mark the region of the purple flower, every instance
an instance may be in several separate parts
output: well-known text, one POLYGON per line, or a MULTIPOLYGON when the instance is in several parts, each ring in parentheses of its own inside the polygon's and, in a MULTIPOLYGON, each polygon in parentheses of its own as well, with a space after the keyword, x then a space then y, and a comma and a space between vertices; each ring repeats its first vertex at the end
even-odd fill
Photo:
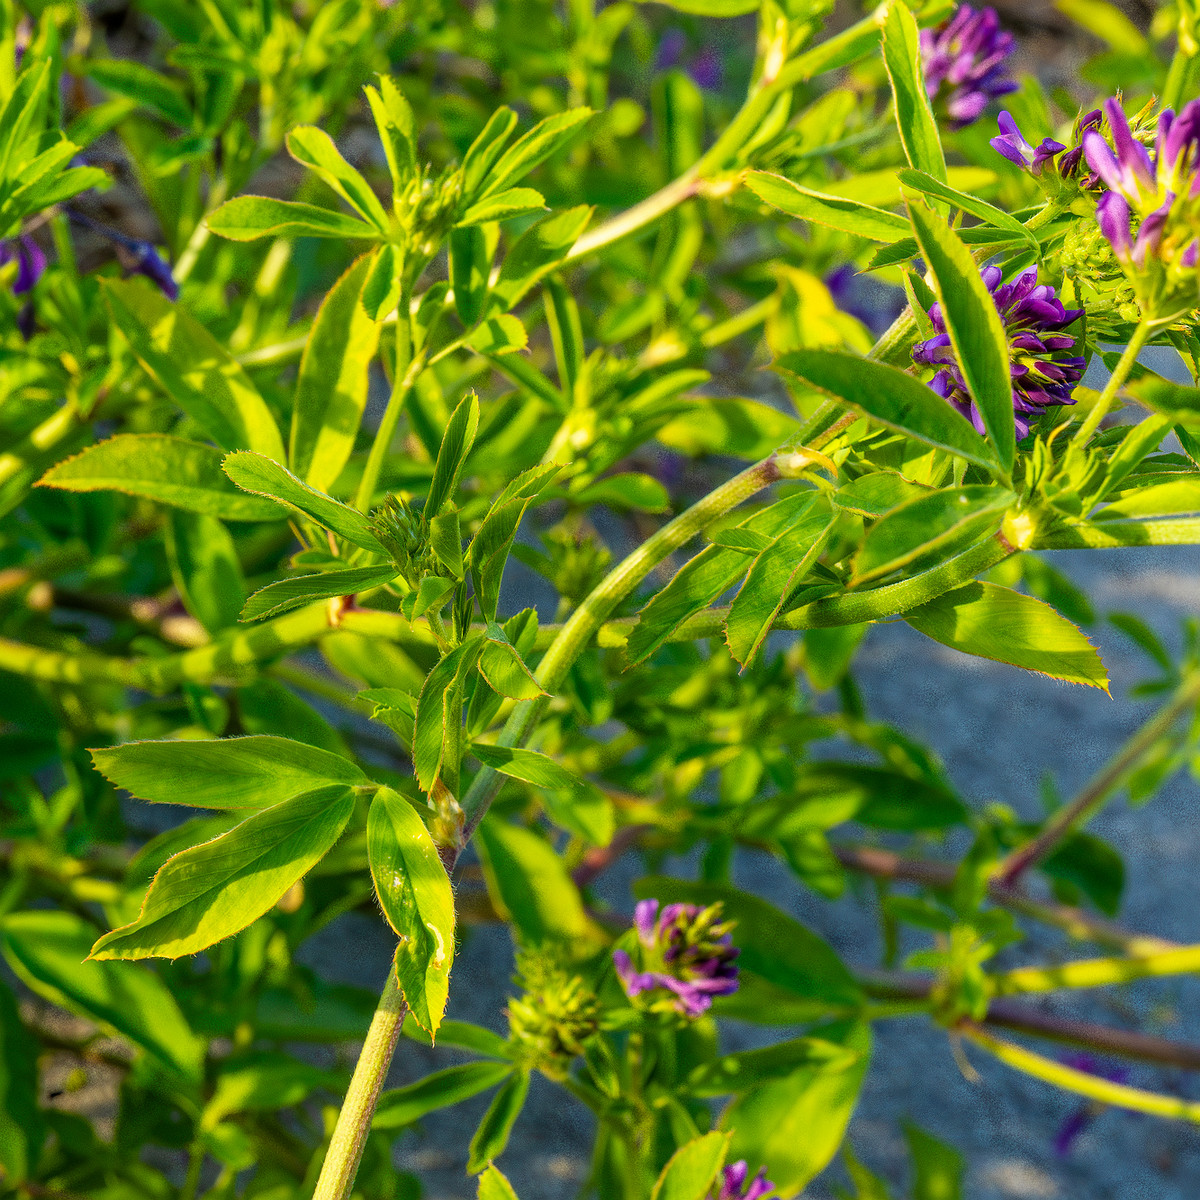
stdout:
POLYGON ((716 1200, 759 1200, 773 1191, 775 1185, 766 1179, 765 1168, 760 1170, 753 1180, 747 1185, 749 1170, 746 1160, 740 1160, 723 1168, 722 1190, 717 1194, 716 1200))
POLYGON ((906 302, 903 291, 880 283, 872 277, 861 275, 852 263, 844 263, 826 274, 823 281, 838 308, 863 323, 878 337, 905 308, 906 302))
MULTIPOLYGON (((1075 1142, 1103 1111, 1105 1106, 1094 1101, 1088 1101, 1077 1108, 1064 1120, 1056 1132, 1053 1142, 1054 1154, 1061 1159, 1068 1156, 1075 1142)), ((1075 1053, 1062 1058, 1064 1065, 1115 1083, 1125 1083, 1129 1077, 1129 1070, 1122 1067, 1102 1068, 1089 1053, 1075 1053)))
POLYGON ((687 37, 679 27, 672 27, 664 33, 659 43, 654 65, 655 71, 663 71, 682 65, 697 85, 704 91, 718 91, 722 85, 724 77, 724 64, 718 49, 707 45, 685 62, 684 57, 687 46, 687 37))
POLYGON ((1123 109, 1115 99, 1109 99, 1103 106, 1112 138, 1111 147, 1097 127, 1088 128, 1083 134, 1082 151, 1089 166, 1108 190, 1097 205, 1097 223, 1123 265, 1142 271, 1151 257, 1189 270, 1195 267, 1198 248, 1193 213, 1195 200, 1200 196, 1200 99, 1189 102, 1177 115, 1166 109, 1159 116, 1153 153, 1135 137, 1123 109), (1136 236, 1133 231, 1133 217, 1139 220, 1136 236))
POLYGON ((170 301, 177 301, 179 294, 179 287, 173 276, 171 266, 159 253, 153 244, 145 240, 131 238, 75 209, 70 209, 69 214, 72 220, 98 233, 125 251, 125 262, 128 272, 146 277, 157 286, 170 301))
POLYGON ((0 242, 0 268, 16 260, 18 266, 17 273, 11 288, 13 295, 21 295, 29 292, 40 278, 46 269, 47 261, 44 253, 30 235, 21 235, 14 243, 10 241, 0 242))
POLYGON ((920 37, 921 55, 928 95, 932 101, 945 91, 944 106, 954 128, 961 128, 976 121, 991 100, 1016 90, 1019 85, 1006 74, 1006 60, 1014 49, 1014 36, 1000 29, 998 14, 991 7, 976 11, 970 4, 963 4, 948 22, 934 30, 922 30, 920 37))
POLYGON ((737 949, 731 945, 730 922, 720 922, 720 903, 705 908, 685 903, 668 904, 660 914, 658 900, 643 900, 635 908, 634 925, 637 935, 638 964, 625 949, 613 950, 614 966, 630 1000, 651 992, 639 1005, 651 1011, 673 1011, 689 1017, 698 1017, 710 1007, 714 997, 732 993, 738 988, 737 949))
POLYGON ((990 145, 1002 155, 1017 165, 1030 171, 1035 176, 1039 176, 1048 164, 1052 164, 1056 155, 1066 150, 1066 146, 1050 138, 1045 138, 1036 149, 1027 142, 1013 118, 1007 111, 1003 111, 997 122, 1002 134, 990 140, 990 145))
MULTIPOLYGON (((1066 309, 1051 286, 1037 283, 1037 267, 1029 267, 1008 284, 1001 285, 1002 273, 997 266, 987 266, 980 274, 992 294, 1008 337, 1015 426, 1019 440, 1028 434, 1031 421, 1048 407, 1074 404, 1071 393, 1084 372, 1085 360, 1077 356, 1060 356, 1074 347, 1074 339, 1060 333, 1082 315, 1082 309, 1066 309)), ((936 335, 912 348, 913 361, 938 369, 929 386, 947 400, 983 434, 984 422, 970 395, 960 367, 955 358, 940 305, 936 302, 928 312, 936 335)))

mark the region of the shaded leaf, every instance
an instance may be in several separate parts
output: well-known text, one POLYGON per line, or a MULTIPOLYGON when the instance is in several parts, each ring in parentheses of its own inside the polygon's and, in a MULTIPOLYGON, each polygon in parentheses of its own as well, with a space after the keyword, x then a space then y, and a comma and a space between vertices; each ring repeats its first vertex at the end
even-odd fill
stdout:
POLYGON ((333 286, 322 303, 304 346, 294 395, 288 457, 290 467, 297 476, 318 490, 327 491, 340 475, 353 449, 367 398, 369 368, 379 341, 379 326, 366 315, 358 301, 372 260, 365 255, 356 261, 333 286))
POLYGON ((485 1062, 468 1063, 440 1070, 404 1087, 384 1092, 380 1098, 371 1126, 373 1130, 398 1130, 412 1124, 429 1113, 455 1105, 495 1086, 508 1077, 513 1069, 509 1062, 485 1062))
POLYGON ((506 1147, 514 1125, 524 1105, 529 1090, 529 1071, 520 1069, 513 1072, 497 1093, 487 1111, 470 1143, 467 1171, 471 1174, 480 1172, 502 1153, 506 1147))
POLYGON ((114 324, 121 331, 144 370, 157 382, 167 395, 220 445, 231 450, 245 448, 282 460, 283 443, 271 412, 248 376, 210 332, 190 315, 166 299, 159 290, 143 279, 135 277, 125 280, 105 279, 102 284, 105 301, 114 324))
POLYGON ((346 239, 376 239, 379 235, 374 227, 347 214, 313 205, 261 196, 246 195, 229 200, 207 216, 206 223, 214 233, 231 240, 244 242, 271 236, 289 238, 301 236, 346 239))

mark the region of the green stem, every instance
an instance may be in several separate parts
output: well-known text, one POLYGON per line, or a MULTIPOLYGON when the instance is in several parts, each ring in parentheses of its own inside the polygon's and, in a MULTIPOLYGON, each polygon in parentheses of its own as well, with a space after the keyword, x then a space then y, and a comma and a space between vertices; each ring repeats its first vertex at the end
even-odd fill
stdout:
POLYGON ((349 1200, 380 1092, 393 1056, 407 1009, 400 992, 394 960, 389 967, 388 977, 365 1040, 338 1118, 313 1196, 313 1200, 349 1200))
POLYGON ((1147 341, 1156 327, 1156 323, 1143 319, 1138 325, 1092 410, 1074 436, 1073 441, 1081 446, 1086 444, 1109 411, 1147 341))
POLYGON ((1105 805, 1133 767, 1175 725, 1179 718, 1200 701, 1200 671, 1183 679, 1171 700, 1133 734, 1109 761, 1080 791, 1073 800, 1057 811, 1035 838, 1010 854, 998 867, 994 875, 1001 886, 1013 888, 1024 872, 1044 859, 1068 835, 1084 825, 1105 805))
POLYGON ((356 495, 355 507, 364 512, 370 509, 378 481, 411 388, 424 364, 424 354, 412 355, 411 320, 409 315, 410 297, 406 288, 402 293, 397 307, 398 317, 396 325, 396 355, 392 393, 372 443, 356 495))
POLYGON ((1103 1103, 1149 1114, 1200 1123, 1200 1104, 1111 1082, 1094 1075, 1067 1066, 992 1035, 970 1022, 963 1022, 957 1031, 968 1040, 987 1050, 1006 1065, 1061 1088, 1103 1103))
MULTIPOLYGON (((658 531, 617 566, 580 605, 559 631, 540 662, 534 677, 547 693, 554 692, 562 683, 571 665, 614 609, 666 557, 684 545, 715 520, 782 476, 774 454, 729 480, 658 531)), ((467 842, 505 778, 489 767, 481 768, 462 801, 465 818, 462 845, 467 842)), ((539 715, 544 700, 528 700, 517 703, 497 740, 501 746, 517 746, 525 740, 539 715)))
POLYGON ((1087 548, 1094 549, 1139 546, 1200 545, 1200 520, 1191 517, 1160 520, 1125 520, 1105 522, 1081 522, 1052 529, 1037 538, 1032 549, 1066 549, 1087 548))

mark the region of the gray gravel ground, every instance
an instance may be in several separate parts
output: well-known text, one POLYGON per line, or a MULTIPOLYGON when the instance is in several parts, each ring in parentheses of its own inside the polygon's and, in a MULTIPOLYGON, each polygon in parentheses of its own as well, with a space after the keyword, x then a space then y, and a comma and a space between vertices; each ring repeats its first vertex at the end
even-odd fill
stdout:
MULTIPOLYGON (((909 1117, 963 1151, 971 1165, 967 1193, 970 1200, 1182 1200, 1200 1195, 1200 1134, 1188 1126, 1109 1110, 1100 1116, 1064 1161, 1052 1153, 1054 1131, 1077 1107, 1072 1098, 970 1052, 979 1080, 963 1078, 944 1034, 924 1021, 909 1019, 876 1025, 875 1057, 850 1133, 860 1157, 901 1187, 906 1171, 901 1122, 909 1117)), ((961 791, 978 804, 998 800, 1035 819, 1039 781, 1047 771, 1069 795, 1152 710, 1152 702, 1127 699, 1128 685, 1149 674, 1142 658, 1110 627, 1095 634, 1113 678, 1112 698, 946 650, 899 624, 873 629, 860 654, 858 677, 869 711, 936 747, 961 791)), ((1133 811, 1121 799, 1097 820, 1094 829, 1118 845, 1127 859, 1128 877, 1122 920, 1130 927, 1185 942, 1200 941, 1195 895, 1195 864, 1200 836, 1194 813, 1198 785, 1186 775, 1173 780, 1147 807, 1133 811)), ((1057 553, 1053 561, 1089 591, 1099 611, 1134 610, 1170 643, 1178 643, 1181 617, 1200 611, 1200 549, 1057 553)), ((538 1079, 502 1164, 523 1200, 571 1197, 585 1172, 592 1124, 580 1105, 538 1079)), ((736 878, 822 933, 850 963, 878 962, 878 934, 869 892, 828 904, 800 888, 784 868, 763 856, 745 855, 736 863, 736 878)), ((1055 997, 1044 1002, 1055 1013, 1158 1031, 1178 1039, 1200 1040, 1200 982, 1142 983, 1112 992, 1055 997)), ((472 1197, 475 1191, 463 1174, 467 1141, 487 1102, 481 1099, 427 1121, 423 1135, 407 1134, 398 1144, 399 1161, 420 1176, 431 1200, 472 1197)), ((505 936, 485 927, 468 934, 455 969, 449 1015, 501 1029, 512 958, 505 936)), ((324 933, 308 951, 324 970, 365 986, 379 986, 390 950, 382 926, 355 914, 324 933)), ((1200 1081, 1174 1072, 1134 1065, 1131 1083, 1200 1098, 1200 1081)), ((428 1072, 436 1056, 406 1042, 389 1081, 393 1086, 428 1072)), ((1052 933, 1016 952, 1042 962, 1080 952, 1052 933)), ((724 1033, 730 1049, 764 1041, 762 1030, 730 1024, 724 1033)), ((814 1200, 829 1200, 836 1179, 828 1172, 805 1193, 814 1200)), ((622 879, 613 877, 611 900, 624 909, 632 907, 622 879)), ((438 1066, 456 1061, 451 1051, 437 1051, 438 1066)))

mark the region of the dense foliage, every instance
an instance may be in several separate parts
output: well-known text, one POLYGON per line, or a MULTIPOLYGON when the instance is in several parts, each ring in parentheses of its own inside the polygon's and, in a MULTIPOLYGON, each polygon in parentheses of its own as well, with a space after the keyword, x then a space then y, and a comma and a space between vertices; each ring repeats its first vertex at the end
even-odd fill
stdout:
MULTIPOLYGON (((871 1023, 896 1016, 936 1022, 953 1041, 1090 1100, 1195 1123, 1200 1107, 1025 1044, 1030 1037, 1195 1067, 1192 1048, 1037 1013, 1012 996, 1196 971, 1200 952, 1119 927, 1122 856, 1085 827, 1123 789, 1140 802, 1199 757, 1200 634, 1190 626, 1178 661, 1133 617, 1117 620, 1153 663, 1161 708, 1073 799, 1051 797, 1040 825, 960 792, 932 752, 863 710, 854 655, 873 623, 895 618, 953 649, 1084 686, 1108 688, 1088 600, 1039 551, 1200 543, 1200 388, 1167 381, 1138 358, 1149 343, 1172 347, 1200 383, 1200 19, 1193 3, 1163 6, 1147 34, 1101 0, 1060 4, 1109 47, 1087 64, 1080 97, 1015 76, 1015 39, 992 10, 892 1, 864 14, 825 0, 478 0, 140 0, 108 5, 0 0, 0 951, 0 1190, 33 1198, 417 1197, 421 1181, 395 1170, 392 1145, 429 1113, 490 1092, 486 1115, 461 1135, 482 1198, 516 1195, 494 1162, 517 1140, 531 1073, 541 1072, 596 1120, 588 1194, 621 1200, 794 1197, 830 1165, 858 1200, 892 1195, 843 1139, 871 1060, 871 1023), (793 916, 730 881, 743 847, 776 856, 808 893, 836 900, 853 874, 876 879, 884 946, 921 941, 904 963, 847 961, 793 916), (399 942, 381 997, 330 982, 296 960, 307 939, 356 908, 390 924, 399 942), (462 926, 517 947, 513 993, 494 1030, 444 1018, 462 926), (112 1136, 43 1097, 48 1053, 115 1067, 121 1080, 112 1136), (1094 946, 1053 967, 993 968, 1032 921, 1094 946), (380 1092, 400 1035, 471 1055, 413 1084, 380 1092), (763 1049, 723 1053, 724 1021, 762 1025, 763 1049), (614 902, 603 873, 636 861, 634 895, 614 902), (185 806, 148 838, 144 804, 185 806), (323 1050, 362 1043, 352 1078, 323 1050), (661 873, 668 856, 692 864, 689 879, 661 873)), ((962 1159, 910 1126, 914 1197, 962 1196, 962 1159)))

